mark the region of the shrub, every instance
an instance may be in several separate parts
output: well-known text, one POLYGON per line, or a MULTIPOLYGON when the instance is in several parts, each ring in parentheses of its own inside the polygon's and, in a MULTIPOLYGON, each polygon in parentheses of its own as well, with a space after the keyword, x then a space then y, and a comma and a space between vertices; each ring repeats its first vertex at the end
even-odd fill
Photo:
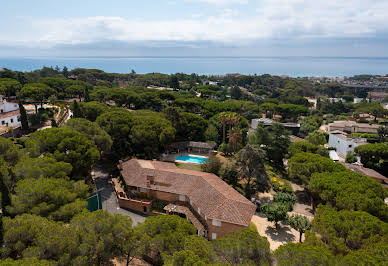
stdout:
POLYGON ((288 211, 292 211, 294 205, 296 201, 296 196, 292 193, 281 192, 277 192, 274 196, 274 202, 278 203, 282 203, 288 207, 288 211))
POLYGON ((282 180, 278 178, 274 177, 273 176, 270 180, 271 183, 273 188, 276 192, 280 192, 293 193, 293 191, 290 182, 287 180, 282 180))

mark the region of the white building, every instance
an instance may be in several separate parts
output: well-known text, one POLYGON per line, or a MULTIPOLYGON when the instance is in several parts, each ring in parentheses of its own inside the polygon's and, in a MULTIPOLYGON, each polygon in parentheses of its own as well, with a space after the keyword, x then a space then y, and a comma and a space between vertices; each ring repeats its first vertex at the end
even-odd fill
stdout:
POLYGON ((1 96, 0 97, 0 127, 11 127, 16 128, 21 126, 20 117, 20 113, 18 104, 13 102, 9 102, 1 96))
POLYGON ((331 132, 329 136, 329 140, 328 144, 329 148, 336 148, 336 151, 338 155, 344 158, 349 154, 353 153, 355 147, 362 145, 367 143, 366 139, 360 138, 355 139, 347 137, 343 132, 336 131, 338 132, 331 132))

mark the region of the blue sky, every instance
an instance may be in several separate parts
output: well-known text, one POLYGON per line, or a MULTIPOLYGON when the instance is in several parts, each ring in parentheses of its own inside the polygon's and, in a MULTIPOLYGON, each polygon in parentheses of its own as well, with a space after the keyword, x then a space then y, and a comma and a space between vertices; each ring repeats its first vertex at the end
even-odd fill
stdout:
POLYGON ((140 1, 118 0, 70 0, 64 1, 32 0, 2 0, 2 14, 0 18, 0 56, 39 56, 43 55, 58 56, 207 56, 278 56, 388 56, 388 0, 382 0, 308 0, 144 0, 140 1))

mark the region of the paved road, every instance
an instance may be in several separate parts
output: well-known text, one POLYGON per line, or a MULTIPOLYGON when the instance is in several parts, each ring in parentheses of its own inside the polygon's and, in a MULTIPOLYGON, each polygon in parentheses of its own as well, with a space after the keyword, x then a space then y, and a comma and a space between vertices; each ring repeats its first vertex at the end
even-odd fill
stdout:
POLYGON ((101 165, 96 165, 93 171, 94 176, 96 185, 97 186, 97 190, 101 190, 100 193, 102 197, 102 204, 103 209, 111 213, 116 213, 131 216, 134 226, 139 223, 144 222, 146 217, 130 211, 123 209, 119 207, 117 202, 115 193, 111 183, 111 179, 109 178, 109 174, 101 165))

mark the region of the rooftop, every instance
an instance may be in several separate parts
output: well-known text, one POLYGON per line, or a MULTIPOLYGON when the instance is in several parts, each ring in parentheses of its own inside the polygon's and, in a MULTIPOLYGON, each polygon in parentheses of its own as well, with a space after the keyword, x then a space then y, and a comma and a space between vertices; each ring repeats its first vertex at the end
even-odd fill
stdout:
POLYGON ((371 128, 375 129, 379 128, 379 125, 375 124, 359 123, 358 123, 354 121, 345 120, 341 120, 339 121, 334 121, 333 123, 329 123, 329 127, 356 127, 371 128))
POLYGON ((361 174, 368 176, 374 179, 383 185, 384 187, 388 188, 388 178, 382 175, 376 171, 372 169, 363 167, 363 166, 355 164, 351 164, 345 163, 345 167, 348 169, 358 173, 361 174))
POLYGON ((200 213, 208 218, 215 219, 226 222, 248 226, 255 211, 256 207, 248 200, 222 180, 217 176, 213 174, 177 168, 175 164, 157 161, 151 161, 132 159, 121 164, 120 167, 122 176, 128 186, 140 187, 158 191, 162 191, 182 195, 186 195, 196 208, 200 208, 200 213), (151 185, 147 180, 150 175, 154 180, 151 185))
POLYGON ((20 111, 19 110, 16 110, 8 112, 0 113, 0 119, 2 119, 6 118, 20 115, 20 111))

